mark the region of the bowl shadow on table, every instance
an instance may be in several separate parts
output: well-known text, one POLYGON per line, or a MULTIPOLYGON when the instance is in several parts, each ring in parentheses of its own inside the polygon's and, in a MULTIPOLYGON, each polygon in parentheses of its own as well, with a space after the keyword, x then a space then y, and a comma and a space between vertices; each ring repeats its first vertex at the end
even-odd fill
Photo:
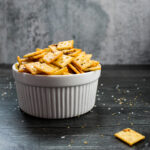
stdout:
POLYGON ((97 121, 97 117, 95 107, 92 111, 88 112, 87 113, 80 116, 64 119, 45 119, 32 116, 25 113, 21 110, 21 116, 23 121, 24 119, 24 126, 26 131, 30 132, 31 136, 35 136, 40 135, 50 136, 56 138, 56 134, 58 138, 59 137, 66 135, 87 135, 94 132, 95 133, 96 131, 96 127, 95 129, 97 123, 101 122, 101 118, 100 117, 97 121), (51 136, 52 135, 54 136, 51 136))

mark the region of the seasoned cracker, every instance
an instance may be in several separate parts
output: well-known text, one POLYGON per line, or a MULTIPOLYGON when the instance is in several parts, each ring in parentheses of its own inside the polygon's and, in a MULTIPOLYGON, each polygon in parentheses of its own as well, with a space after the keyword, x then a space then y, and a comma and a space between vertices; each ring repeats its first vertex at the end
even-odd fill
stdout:
POLYGON ((57 48, 58 50, 69 49, 73 48, 74 44, 74 40, 69 40, 71 41, 67 41, 59 42, 57 48))
POLYGON ((99 63, 97 66, 91 67, 84 69, 85 72, 92 71, 101 70, 101 65, 99 63))
POLYGON ((40 50, 38 51, 29 53, 23 56, 24 58, 31 57, 35 56, 36 55, 40 54, 44 52, 44 50, 40 50))
POLYGON ((63 72, 68 72, 68 71, 67 67, 66 67, 59 69, 59 70, 52 73, 54 75, 63 75, 65 73, 63 72))
POLYGON ((49 75, 58 70, 59 68, 55 66, 50 64, 51 65, 49 65, 45 63, 40 64, 42 63, 40 63, 36 65, 35 68, 39 71, 41 72, 49 75))
POLYGON ((56 51, 54 52, 49 52, 43 57, 43 61, 49 64, 50 63, 51 63, 64 54, 60 51, 56 51))
POLYGON ((42 63, 44 62, 42 57, 41 59, 40 57, 39 62, 42 63))
POLYGON ((44 49, 38 48, 36 48, 36 51, 40 51, 44 49))
POLYGON ((49 48, 44 48, 43 50, 46 52, 51 52, 53 51, 49 48))
POLYGON ((81 49, 73 48, 74 49, 64 50, 63 49, 63 53, 70 56, 75 57, 80 54, 82 50, 81 49))
POLYGON ((31 63, 24 64, 25 68, 33 75, 35 75, 41 72, 37 70, 35 66, 39 64, 39 62, 33 62, 31 63))
POLYGON ((41 53, 32 57, 29 58, 33 59, 39 59, 43 57, 43 56, 47 54, 47 52, 42 52, 44 53, 41 53))
POLYGON ((127 128, 119 132, 114 134, 114 136, 118 138, 131 146, 136 143, 146 138, 145 137, 145 136, 129 128, 127 128))
POLYGON ((72 75, 72 73, 66 72, 64 72, 63 75, 72 75))
POLYGON ((51 50, 52 52, 59 51, 57 49, 57 45, 53 44, 48 46, 51 50))
POLYGON ((17 59, 20 65, 21 64, 24 62, 27 62, 32 61, 27 58, 21 58, 18 56, 17 55, 17 59))
POLYGON ((52 63, 58 66, 63 68, 64 67, 72 61, 73 59, 71 56, 63 55, 60 57, 55 61, 52 63))
POLYGON ((21 64, 18 69, 19 72, 28 72, 25 66, 23 65, 25 64, 21 64))
POLYGON ((98 61, 92 60, 90 61, 92 61, 92 65, 89 67, 94 67, 98 65, 100 63, 98 61))
POLYGON ((73 70, 76 74, 80 74, 80 73, 72 64, 68 64, 68 67, 73 70))

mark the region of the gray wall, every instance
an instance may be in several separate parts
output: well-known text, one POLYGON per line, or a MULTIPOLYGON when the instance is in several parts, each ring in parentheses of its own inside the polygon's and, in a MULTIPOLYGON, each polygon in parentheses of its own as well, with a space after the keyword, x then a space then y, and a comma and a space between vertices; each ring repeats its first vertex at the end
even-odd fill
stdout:
POLYGON ((37 47, 45 48, 49 44, 64 40, 74 39, 76 47, 81 48, 90 53, 93 53, 94 58, 101 61, 102 64, 150 64, 150 0, 0 0, 0 63, 12 63, 16 61, 16 55, 22 55, 33 50, 37 47))

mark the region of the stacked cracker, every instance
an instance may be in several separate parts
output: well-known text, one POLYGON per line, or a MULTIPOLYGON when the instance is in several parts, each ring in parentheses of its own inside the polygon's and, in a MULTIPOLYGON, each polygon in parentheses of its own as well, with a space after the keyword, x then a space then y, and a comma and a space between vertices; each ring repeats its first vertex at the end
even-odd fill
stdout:
POLYGON ((48 48, 42 49, 37 48, 35 52, 32 52, 27 54, 23 56, 25 58, 19 58, 21 57, 17 56, 18 63, 19 63, 17 67, 19 72, 27 72, 32 74, 33 75, 39 74, 54 75, 63 75, 78 74, 90 71, 100 70, 102 68, 101 67, 98 61, 92 60, 91 59, 92 55, 91 54, 87 54, 83 51, 80 49, 74 48, 74 41, 72 40, 68 41, 59 42, 58 44, 49 45, 48 48))

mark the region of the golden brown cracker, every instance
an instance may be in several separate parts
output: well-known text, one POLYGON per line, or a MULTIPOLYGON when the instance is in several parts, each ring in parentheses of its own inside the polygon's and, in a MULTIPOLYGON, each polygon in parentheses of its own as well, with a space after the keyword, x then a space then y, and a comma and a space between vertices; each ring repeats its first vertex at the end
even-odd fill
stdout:
POLYGON ((63 75, 72 75, 72 73, 66 72, 64 72, 63 75))
POLYGON ((36 48, 36 51, 40 51, 44 49, 38 48, 36 48))
POLYGON ((57 49, 57 45, 53 44, 48 46, 51 50, 52 52, 59 51, 57 49))
POLYGON ((57 59, 58 58, 62 56, 63 54, 63 53, 59 51, 54 51, 56 52, 49 52, 43 57, 43 61, 49 64, 50 63, 51 63, 57 59))
POLYGON ((43 56, 47 54, 47 52, 42 52, 44 53, 41 53, 37 55, 30 57, 32 59, 39 59, 43 57, 43 56))
POLYGON ((92 71, 101 70, 101 65, 99 63, 97 66, 91 67, 84 69, 85 72, 92 71))
POLYGON ((52 63, 58 66, 63 68, 64 67, 72 61, 73 59, 71 56, 63 55, 60 57, 55 61, 52 63))
POLYGON ((90 66, 91 66, 91 62, 92 64, 91 60, 86 60, 84 57, 83 59, 79 59, 75 60, 72 61, 73 65, 78 67, 80 70, 84 70, 90 66))
POLYGON ((69 40, 71 41, 67 41, 59 42, 57 48, 58 50, 69 49, 73 48, 74 44, 74 40, 69 40))
POLYGON ((26 63, 32 61, 30 59, 26 58, 21 58, 18 56, 17 55, 17 59, 20 65, 21 64, 26 63))
POLYGON ((64 50, 63 49, 63 53, 70 56, 75 57, 80 54, 82 50, 81 49, 73 48, 74 49, 64 50))
POLYGON ((127 128, 123 130, 114 134, 114 136, 118 138, 131 146, 136 143, 144 139, 146 139, 144 138, 146 137, 141 134, 129 128, 127 128))
POLYGON ((37 64, 35 67, 38 71, 40 71, 41 72, 49 75, 56 71, 58 67, 56 68, 57 67, 53 65, 49 65, 45 63, 40 64, 42 63, 37 64))
POLYGON ((23 56, 25 58, 30 57, 34 57, 32 56, 38 55, 44 52, 44 50, 40 50, 38 51, 29 53, 23 56))
POLYGON ((35 66, 40 62, 34 62, 30 63, 24 64, 25 68, 33 75, 35 75, 39 73, 40 73, 36 68, 35 66))
POLYGON ((92 65, 89 67, 94 67, 98 65, 100 63, 98 61, 92 60, 90 61, 92 61, 92 65))
POLYGON ((76 74, 80 74, 80 73, 72 64, 68 64, 68 67, 73 70, 76 74))
POLYGON ((63 67, 65 68, 62 68, 57 71, 52 73, 54 75, 63 75, 65 73, 63 72, 68 72, 68 71, 67 67, 63 67))
POLYGON ((25 64, 21 64, 18 69, 18 72, 28 72, 25 66, 23 65, 25 64))

